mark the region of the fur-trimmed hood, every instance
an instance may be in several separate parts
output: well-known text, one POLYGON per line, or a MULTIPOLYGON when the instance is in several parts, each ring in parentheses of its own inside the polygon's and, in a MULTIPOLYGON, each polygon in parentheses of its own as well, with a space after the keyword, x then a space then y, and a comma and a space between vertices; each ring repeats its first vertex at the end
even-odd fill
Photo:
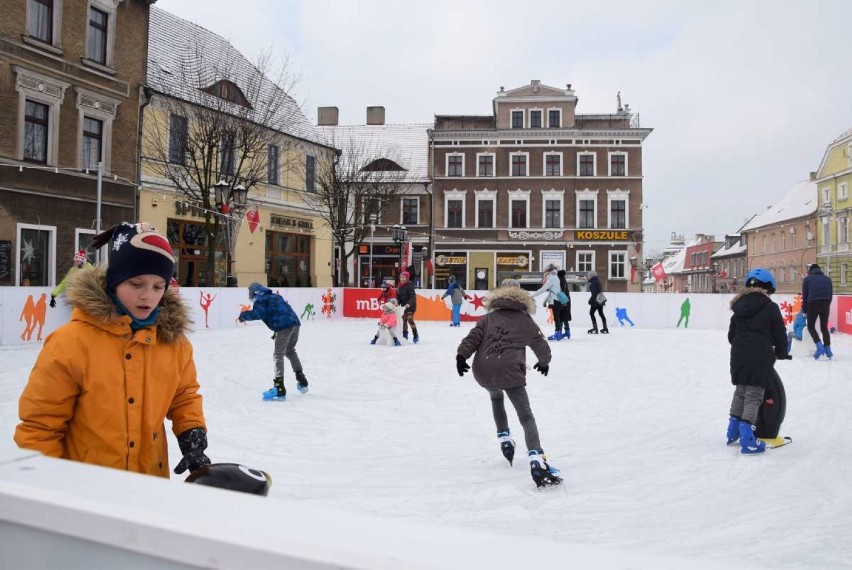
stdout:
POLYGON ((535 314, 536 309, 534 300, 529 293, 520 288, 512 286, 495 288, 486 298, 484 302, 485 307, 489 312, 500 309, 507 309, 525 312, 531 316, 535 314))
POLYGON ((746 287, 731 300, 730 305, 731 310, 739 316, 747 318, 752 316, 758 312, 762 307, 771 301, 765 289, 757 287, 746 287))
MULTIPOLYGON (((110 327, 120 325, 129 318, 120 315, 106 290, 106 266, 85 267, 78 271, 66 288, 66 299, 72 307, 81 311, 98 323, 110 327)), ((191 323, 190 311, 176 291, 170 288, 165 293, 159 304, 159 310, 156 322, 158 341, 166 343, 170 343, 189 332, 191 323)))

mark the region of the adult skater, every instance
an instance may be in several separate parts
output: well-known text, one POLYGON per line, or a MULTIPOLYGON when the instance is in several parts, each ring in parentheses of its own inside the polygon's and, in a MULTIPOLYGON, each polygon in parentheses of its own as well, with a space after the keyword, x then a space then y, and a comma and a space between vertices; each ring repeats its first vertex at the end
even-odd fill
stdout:
POLYGON ((257 282, 249 284, 249 298, 254 302, 251 310, 243 311, 237 319, 241 322, 256 320, 262 320, 273 333, 274 346, 273 355, 275 376, 273 382, 273 387, 263 393, 263 400, 278 400, 286 398, 286 390, 284 384, 284 357, 287 357, 296 376, 298 390, 303 394, 308 391, 308 383, 296 350, 301 323, 295 312, 283 297, 257 282))
POLYGON ((607 322, 603 310, 606 301, 599 278, 595 270, 587 273, 587 280, 589 284, 590 297, 588 303, 590 306, 589 314, 592 322, 592 328, 587 331, 590 334, 598 334, 598 326, 596 321, 595 314, 597 312, 601 318, 602 326, 599 333, 608 334, 607 322))
POLYGON ((565 297, 563 300, 559 296, 553 301, 552 309, 554 320, 554 324, 556 331, 554 338, 548 337, 548 340, 553 340, 570 339, 571 335, 570 330, 571 310, 570 287, 567 282, 565 270, 558 270, 557 276, 559 280, 560 288, 565 297))
POLYGON ((447 279, 448 285, 446 292, 441 298, 442 300, 449 296, 451 297, 452 307, 452 318, 450 326, 453 327, 460 327, 460 312, 464 299, 469 299, 469 297, 453 275, 449 275, 447 279))
POLYGON ((514 455, 514 442, 511 437, 504 402, 504 391, 509 398, 523 427, 530 465, 532 478, 538 487, 558 484, 562 481, 557 475, 558 471, 548 465, 539 440, 539 434, 526 389, 526 347, 531 347, 539 361, 532 367, 544 376, 548 374, 551 352, 542 332, 532 319, 535 309, 534 299, 521 289, 518 280, 507 279, 485 299, 485 305, 488 313, 477 321, 476 325, 459 345, 456 358, 458 375, 463 376, 470 368, 466 361, 475 353, 473 364, 474 379, 490 394, 493 415, 503 454, 511 465, 514 455))
POLYGON ((20 447, 39 451, 49 456, 168 478, 169 474, 167 441, 164 420, 169 419, 183 456, 173 471, 179 474, 211 463, 205 452, 207 445, 206 427, 189 332, 190 310, 168 285, 174 269, 174 259, 170 243, 148 223, 123 223, 94 237, 95 248, 113 239, 109 266, 83 267, 67 285, 66 298, 73 309, 70 321, 47 337, 19 401, 20 422, 13 438, 20 447))
POLYGON ((399 279, 400 283, 397 293, 397 301, 401 307, 405 307, 405 311, 403 315, 403 329, 402 334, 404 339, 408 340, 408 328, 410 324, 413 337, 413 343, 419 343, 419 337, 416 325, 414 321, 414 315, 416 311, 416 293, 414 285, 410 280, 410 273, 404 270, 400 275, 399 279))
POLYGON ((556 330, 553 335, 546 338, 549 340, 559 341, 562 337, 561 330, 561 325, 556 324, 557 320, 556 309, 553 304, 558 301, 558 297, 562 292, 556 266, 550 263, 545 269, 542 286, 537 290, 530 294, 534 298, 544 293, 547 293, 543 305, 546 308, 550 308, 553 313, 554 321, 556 330))
POLYGON ((765 452, 765 443, 756 439, 754 428, 765 393, 773 381, 775 360, 788 358, 786 329, 780 309, 769 297, 776 289, 776 281, 768 270, 756 267, 746 275, 744 290, 733 298, 730 305, 733 312, 729 325, 728 338, 731 348, 730 362, 731 382, 736 386, 730 409, 730 415, 727 433, 727 443, 731 444, 739 440, 742 454, 754 454, 765 452))
POLYGON ((73 256, 73 264, 61 281, 50 294, 49 306, 52 308, 56 308, 56 298, 63 292, 77 272, 85 267, 92 267, 88 262, 85 250, 80 250, 73 256))
POLYGON ((833 358, 828 322, 828 318, 833 294, 833 288, 831 279, 823 273, 819 265, 813 263, 808 270, 808 275, 804 278, 802 286, 802 307, 806 315, 808 331, 816 347, 813 357, 818 360, 822 355, 826 355, 829 359, 833 358), (822 340, 817 333, 815 326, 819 317, 822 340))

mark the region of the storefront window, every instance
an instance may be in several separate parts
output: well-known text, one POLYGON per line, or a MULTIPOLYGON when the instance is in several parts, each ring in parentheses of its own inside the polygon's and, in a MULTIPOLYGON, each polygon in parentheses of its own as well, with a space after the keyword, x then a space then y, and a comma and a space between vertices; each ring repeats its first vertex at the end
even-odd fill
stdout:
POLYGON ((497 252, 495 258, 496 264, 497 282, 499 285, 504 279, 513 278, 518 278, 519 274, 530 271, 530 257, 529 252, 515 252, 497 252))
POLYGON ((181 286, 189 287, 212 286, 225 286, 227 273, 226 252, 223 232, 220 233, 214 252, 214 274, 211 279, 207 274, 207 268, 208 240, 203 223, 175 220, 169 220, 167 226, 167 237, 175 253, 177 272, 177 279, 181 286))
POLYGON ((20 265, 19 270, 19 282, 21 286, 46 286, 51 285, 50 280, 49 261, 51 231, 32 228, 21 228, 19 246, 20 265))
POLYGON ((310 254, 310 243, 313 236, 271 231, 266 231, 266 270, 269 287, 312 287, 310 272, 311 263, 310 254))
POLYGON ((372 279, 369 278, 371 263, 370 248, 369 244, 360 244, 359 249, 359 283, 361 287, 379 287, 384 281, 396 282, 400 253, 400 248, 396 245, 373 245, 372 266, 372 279))
POLYGON ((452 274, 463 288, 467 288, 467 252, 436 252, 435 259, 435 286, 439 289, 448 285, 447 278, 452 274))

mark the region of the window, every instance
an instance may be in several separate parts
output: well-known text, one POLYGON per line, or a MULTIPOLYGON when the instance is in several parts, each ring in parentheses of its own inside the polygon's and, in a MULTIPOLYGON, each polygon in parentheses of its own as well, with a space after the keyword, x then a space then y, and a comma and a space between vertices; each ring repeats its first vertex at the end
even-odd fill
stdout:
POLYGON ((484 189, 475 191, 476 215, 475 223, 477 228, 495 228, 495 215, 497 191, 484 189))
POLYGON ((762 238, 762 253, 767 253, 767 237, 765 234, 762 238))
POLYGON ((82 168, 86 170, 97 170, 99 162, 103 162, 103 121, 88 117, 84 117, 83 122, 82 157, 82 168))
POLYGON ((542 110, 530 110, 530 128, 542 128, 542 110))
POLYGON ((18 224, 17 273, 17 286, 52 286, 55 282, 55 264, 56 230, 55 226, 41 226, 26 224, 18 224))
POLYGON ((453 189, 444 192, 444 225, 448 228, 465 228, 465 211, 466 191, 453 189))
POLYGON ((403 225, 408 224, 415 225, 419 224, 419 197, 415 197, 411 198, 403 198, 401 206, 402 210, 401 222, 403 225))
POLYGON ((822 222, 822 244, 821 252, 826 253, 831 252, 830 221, 829 219, 824 219, 822 222))
POLYGON ((837 227, 838 235, 838 243, 846 243, 849 241, 848 236, 848 232, 849 226, 848 221, 848 217, 844 216, 842 217, 837 218, 838 229, 837 227))
POLYGON ((627 229, 626 201, 625 200, 618 199, 610 201, 610 228, 627 229))
POLYGON ((447 200, 447 227, 452 228, 463 228, 463 220, 464 204, 463 200, 447 200))
POLYGON ((489 200, 482 199, 484 200, 477 200, 477 228, 494 228, 494 200, 488 199, 489 200))
POLYGON ((787 250, 787 246, 786 239, 787 231, 782 228, 780 232, 781 236, 781 247, 782 251, 786 251, 787 250))
POLYGON ((267 279, 270 287, 312 287, 311 274, 311 259, 310 250, 312 236, 300 234, 295 234, 273 231, 267 231, 265 237, 265 258, 267 270, 267 279))
POLYGON ((527 221, 527 200, 512 199, 511 202, 511 223, 510 227, 515 228, 525 228, 528 226, 527 221))
POLYGON ((583 199, 579 201, 577 211, 579 214, 579 218, 577 221, 577 228, 586 229, 595 227, 595 201, 593 200, 583 199))
POLYGON ((220 145, 220 174, 222 178, 232 176, 235 174, 236 155, 236 146, 234 138, 232 135, 226 133, 222 135, 220 145))
POLYGON ((252 108, 252 106, 243 92, 234 82, 224 79, 222 79, 211 85, 200 89, 202 91, 209 94, 229 102, 248 108, 252 108))
MULTIPOLYGON (((280 182, 280 166, 279 157, 280 151, 278 145, 268 145, 267 158, 267 181, 269 184, 278 185, 280 182)), ((307 172, 306 174, 306 181, 307 179, 307 172)))
POLYGON ((495 154, 477 154, 477 176, 484 177, 489 177, 494 176, 494 166, 495 154))
POLYGON ((626 154, 622 153, 610 153, 610 176, 627 176, 626 163, 626 154))
POLYGON ((510 228, 529 228, 529 203, 531 191, 520 190, 508 191, 509 205, 509 212, 510 216, 509 223, 510 228))
POLYGON ((363 224, 368 225, 372 223, 381 223, 381 201, 375 198, 365 197, 362 202, 363 206, 362 208, 363 212, 363 224))
POLYGON ((838 186, 837 197, 838 200, 846 200, 847 198, 847 183, 843 182, 845 183, 840 183, 838 186))
POLYGON ((777 251, 777 245, 776 234, 774 233, 772 234, 771 235, 771 250, 773 253, 777 251))
POLYGON ((37 39, 45 43, 53 44, 54 40, 54 6, 53 0, 28 0, 27 25, 27 32, 30 37, 37 39))
POLYGON ((453 176, 457 177, 464 176, 464 155, 460 154, 447 154, 447 166, 446 168, 447 176, 453 176))
POLYGON ((594 256, 594 252, 577 252, 576 261, 577 272, 587 273, 594 270, 595 262, 594 256))
POLYGON ((847 272, 848 272, 848 262, 841 262, 840 267, 840 285, 844 286, 848 284, 847 272))
POLYGON ((188 127, 187 118, 176 114, 170 114, 170 120, 169 143, 169 162, 182 165, 186 165, 186 155, 188 131, 188 127))
POLYGON ((562 157, 561 153, 545 153, 545 169, 544 176, 562 176, 562 157))
POLYGON ((109 15, 104 11, 91 6, 89 8, 89 25, 86 50, 86 57, 91 60, 104 65, 107 65, 107 53, 108 25, 109 15))
POLYGON ((511 129, 519 129, 524 128, 524 111, 520 110, 512 110, 511 113, 511 129))
POLYGON ((578 176, 595 176, 595 154, 593 153, 582 152, 578 154, 578 176))
POLYGON ((625 274, 626 252, 609 252, 609 273, 608 275, 610 279, 625 279, 625 274))
POLYGON ((561 128, 561 109, 549 109, 548 112, 548 126, 551 128, 561 128))
POLYGON ((545 212, 545 221, 544 228, 561 228, 561 210, 562 200, 545 200, 544 204, 545 212))
POLYGON ((28 100, 26 100, 25 105, 24 149, 23 160, 46 164, 48 155, 49 111, 48 105, 28 100))
POLYGON ((86 251, 87 261, 90 263, 95 264, 97 252, 91 247, 92 241, 96 233, 95 230, 87 229, 75 228, 75 244, 74 251, 76 252, 82 250, 86 251))
POLYGON ((830 204, 831 198, 831 192, 830 188, 824 188, 822 191, 822 196, 823 204, 827 205, 830 204))
POLYGON ((312 155, 306 155, 305 160, 305 188, 307 192, 314 193, 316 192, 316 157, 312 155))
POLYGON ((527 163, 528 153, 514 153, 510 155, 511 159, 511 176, 527 176, 527 163))

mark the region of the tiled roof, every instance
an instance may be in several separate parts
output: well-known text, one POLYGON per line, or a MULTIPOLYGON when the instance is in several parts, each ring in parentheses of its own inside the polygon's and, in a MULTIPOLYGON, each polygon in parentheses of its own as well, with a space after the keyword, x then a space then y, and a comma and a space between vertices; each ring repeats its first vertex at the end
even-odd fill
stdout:
POLYGON ((427 130, 434 126, 430 123, 419 123, 415 124, 353 125, 315 127, 324 137, 326 144, 339 148, 345 153, 355 144, 376 158, 387 158, 396 162, 408 172, 408 181, 423 182, 429 180, 428 158, 429 146, 427 130))
MULTIPOLYGON (((224 38, 204 28, 152 5, 150 10, 149 43, 147 66, 147 83, 154 91, 203 106, 220 109, 223 105, 223 101, 200 90, 224 79, 233 82, 245 93, 249 102, 256 106, 246 117, 277 131, 314 143, 323 144, 319 134, 292 97, 259 71, 249 60, 224 38)), ((234 114, 245 114, 245 108, 229 103, 224 103, 226 111, 230 106, 234 114)))
POLYGON ((741 231, 753 230, 810 215, 816 213, 818 202, 817 188, 815 183, 810 181, 802 181, 795 183, 780 200, 763 212, 756 215, 743 227, 741 231))

